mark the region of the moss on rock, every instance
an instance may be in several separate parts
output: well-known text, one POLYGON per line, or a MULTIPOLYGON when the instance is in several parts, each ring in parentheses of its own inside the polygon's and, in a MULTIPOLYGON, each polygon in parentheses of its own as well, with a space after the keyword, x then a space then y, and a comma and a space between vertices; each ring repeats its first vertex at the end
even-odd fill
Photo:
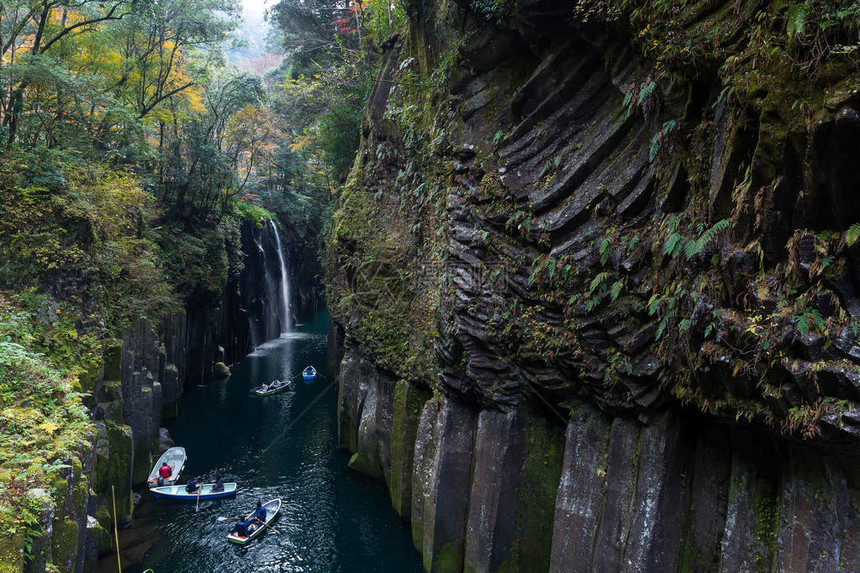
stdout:
POLYGON ((227 378, 231 375, 231 371, 229 367, 223 362, 217 362, 213 366, 212 373, 213 379, 223 379, 227 378))
POLYGON ((383 476, 379 465, 362 452, 357 452, 352 455, 348 463, 348 467, 352 470, 366 475, 375 479, 382 479, 383 476))
POLYGON ((553 530, 556 498, 563 465, 564 451, 564 431, 541 417, 532 414, 526 431, 527 439, 527 452, 518 504, 517 544, 511 550, 511 558, 498 567, 500 573, 510 573, 527 570, 544 571, 549 570, 551 558, 553 530))
POLYGON ((77 522, 66 517, 62 517, 59 519, 55 519, 53 524, 52 541, 52 562, 59 571, 65 573, 73 573, 77 554, 78 546, 79 529, 77 522))
POLYGON ((395 385, 390 451, 389 491, 393 508, 398 515, 408 519, 411 511, 412 485, 412 471, 414 447, 422 406, 431 398, 431 394, 401 378, 395 385))
MULTIPOLYGON (((110 487, 114 485, 117 505, 117 519, 122 523, 130 520, 133 506, 131 488, 131 460, 133 443, 130 426, 118 425, 108 421, 104 425, 97 440, 96 457, 93 488, 98 493, 105 495, 110 495, 110 487)), ((111 520, 105 521, 97 514, 100 522, 105 528, 110 528, 111 520)))

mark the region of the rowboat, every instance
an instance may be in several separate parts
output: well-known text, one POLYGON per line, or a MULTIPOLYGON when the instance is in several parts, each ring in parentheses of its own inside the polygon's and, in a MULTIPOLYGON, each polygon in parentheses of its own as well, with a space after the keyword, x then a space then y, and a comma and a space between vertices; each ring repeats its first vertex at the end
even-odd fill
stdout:
POLYGON ((313 380, 317 376, 317 372, 313 366, 309 365, 302 372, 302 376, 305 381, 313 380))
POLYGON ((261 386, 253 390, 258 395, 265 396, 273 394, 287 390, 291 388, 291 382, 281 382, 273 388, 271 385, 265 387, 261 386))
POLYGON ((155 498, 160 498, 179 499, 193 501, 199 500, 216 499, 230 496, 236 494, 237 484, 233 482, 224 484, 224 491, 213 492, 212 489, 215 484, 201 484, 199 493, 196 491, 192 493, 186 491, 185 485, 178 485, 155 487, 150 489, 155 498))
POLYGON ((161 485, 169 486, 175 484, 183 468, 187 458, 185 449, 182 447, 171 447, 163 453, 155 464, 147 479, 147 484, 152 488, 161 485), (166 462, 172 471, 171 475, 159 484, 159 468, 166 462))
MULTIPOLYGON (((255 527, 256 524, 249 525, 249 530, 246 536, 241 536, 235 533, 228 534, 227 539, 231 542, 243 545, 246 544, 259 535, 270 526, 280 512, 282 502, 280 498, 276 498, 261 505, 266 509, 266 518, 265 522, 255 527), (252 526, 255 529, 251 530, 252 526)), ((252 511, 245 519, 246 522, 250 522, 256 512, 252 511)))

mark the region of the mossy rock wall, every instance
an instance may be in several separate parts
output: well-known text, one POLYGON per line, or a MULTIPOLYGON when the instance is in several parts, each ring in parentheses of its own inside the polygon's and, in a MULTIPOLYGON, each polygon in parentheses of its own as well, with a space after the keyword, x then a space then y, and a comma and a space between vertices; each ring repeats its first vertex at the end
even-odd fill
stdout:
POLYGON ((24 561, 24 557, 21 549, 24 545, 24 538, 22 533, 19 533, 10 538, 6 539, 4 543, 0 544, 0 573, 19 573, 23 571, 24 561))
MULTIPOLYGON (((134 451, 131 427, 108 421, 97 423, 98 436, 96 443, 96 457, 93 484, 93 490, 104 500, 111 500, 112 489, 116 498, 117 522, 126 525, 131 519, 133 506, 132 499, 132 466, 134 451)), ((113 514, 109 508, 104 514, 96 516, 105 529, 112 529, 112 519, 104 520, 113 514)), ((100 505, 108 508, 107 502, 103 501, 100 505)))
MULTIPOLYGON (((366 409, 367 401, 392 404, 392 428, 405 426, 414 430, 376 432, 376 444, 358 439, 354 459, 375 459, 373 475, 387 480, 394 508, 411 523, 413 541, 428 571, 586 571, 604 568, 621 571, 669 570, 692 571, 852 570, 860 564, 860 552, 850 540, 860 533, 854 516, 860 512, 860 484, 856 458, 835 459, 817 452, 809 445, 713 422, 695 411, 668 412, 646 423, 633 419, 608 415, 587 402, 574 405, 568 420, 538 402, 503 412, 432 395, 403 379, 393 385, 373 385, 346 409, 376 412, 376 406, 366 409), (390 440, 389 470, 383 471, 376 453, 390 440), (409 457, 407 465, 394 451, 409 457), (409 488, 402 487, 408 473, 409 488)), ((366 363, 361 369, 341 369, 341 376, 358 371, 373 376, 366 363)), ((347 352, 346 360, 363 361, 347 352)), ((342 386, 358 383, 342 378, 342 386)))
POLYGON ((394 392, 393 418, 391 436, 391 460, 388 485, 393 508, 401 518, 408 519, 411 513, 412 499, 412 485, 413 455, 422 406, 432 397, 427 391, 417 387, 403 379, 397 381, 394 392))
POLYGON ((528 566, 552 570, 831 570, 860 568, 854 549, 841 542, 852 537, 858 484, 852 464, 860 441, 860 271, 856 165, 860 156, 860 90, 855 47, 860 11, 797 1, 714 3, 517 1, 500 3, 431 0, 407 3, 410 30, 390 45, 365 114, 356 164, 340 195, 325 255, 329 305, 346 347, 340 383, 341 446, 355 454, 353 467, 387 480, 397 511, 406 516, 400 435, 387 445, 389 404, 394 425, 405 408, 399 382, 391 399, 377 382, 383 376, 432 393, 421 410, 412 458, 410 525, 427 570, 514 570, 528 566), (800 13, 809 18, 804 33, 785 34, 800 13), (470 475, 461 475, 448 462, 469 457, 470 475), (483 427, 504 428, 497 443, 480 432, 483 427), (852 43, 844 50, 818 50, 831 41, 852 43), (547 510, 548 491, 556 491, 554 509, 547 510), (807 41, 811 29, 823 44, 807 41), (527 422, 514 423, 525 407, 527 422))

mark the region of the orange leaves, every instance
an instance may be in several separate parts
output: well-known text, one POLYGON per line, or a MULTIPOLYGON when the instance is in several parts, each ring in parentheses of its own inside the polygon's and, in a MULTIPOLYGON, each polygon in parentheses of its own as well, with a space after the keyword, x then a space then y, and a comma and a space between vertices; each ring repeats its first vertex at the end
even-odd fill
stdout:
POLYGON ((295 139, 294 143, 290 144, 289 147, 290 151, 294 153, 298 153, 304 149, 312 142, 312 138, 307 135, 301 135, 295 139))
POLYGON ((225 124, 224 131, 224 142, 228 153, 233 159, 234 165, 242 180, 246 180, 258 166, 267 162, 270 156, 287 138, 286 126, 280 118, 272 112, 271 108, 248 105, 229 117, 225 124))

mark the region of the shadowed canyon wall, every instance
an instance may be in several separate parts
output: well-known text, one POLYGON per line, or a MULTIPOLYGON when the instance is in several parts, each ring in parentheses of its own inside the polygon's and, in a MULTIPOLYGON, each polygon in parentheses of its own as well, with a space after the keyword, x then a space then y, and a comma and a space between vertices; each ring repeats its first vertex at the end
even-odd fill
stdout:
POLYGON ((387 482, 395 511, 409 521, 427 571, 860 570, 857 541, 860 491, 856 467, 860 392, 857 285, 856 149, 860 149, 858 81, 853 59, 767 56, 756 42, 772 30, 784 35, 785 13, 750 3, 694 3, 677 9, 671 20, 651 20, 622 2, 434 2, 410 3, 410 32, 393 40, 367 109, 358 159, 339 201, 326 256, 330 308, 343 353, 338 366, 341 446, 352 453, 351 467, 387 482))

